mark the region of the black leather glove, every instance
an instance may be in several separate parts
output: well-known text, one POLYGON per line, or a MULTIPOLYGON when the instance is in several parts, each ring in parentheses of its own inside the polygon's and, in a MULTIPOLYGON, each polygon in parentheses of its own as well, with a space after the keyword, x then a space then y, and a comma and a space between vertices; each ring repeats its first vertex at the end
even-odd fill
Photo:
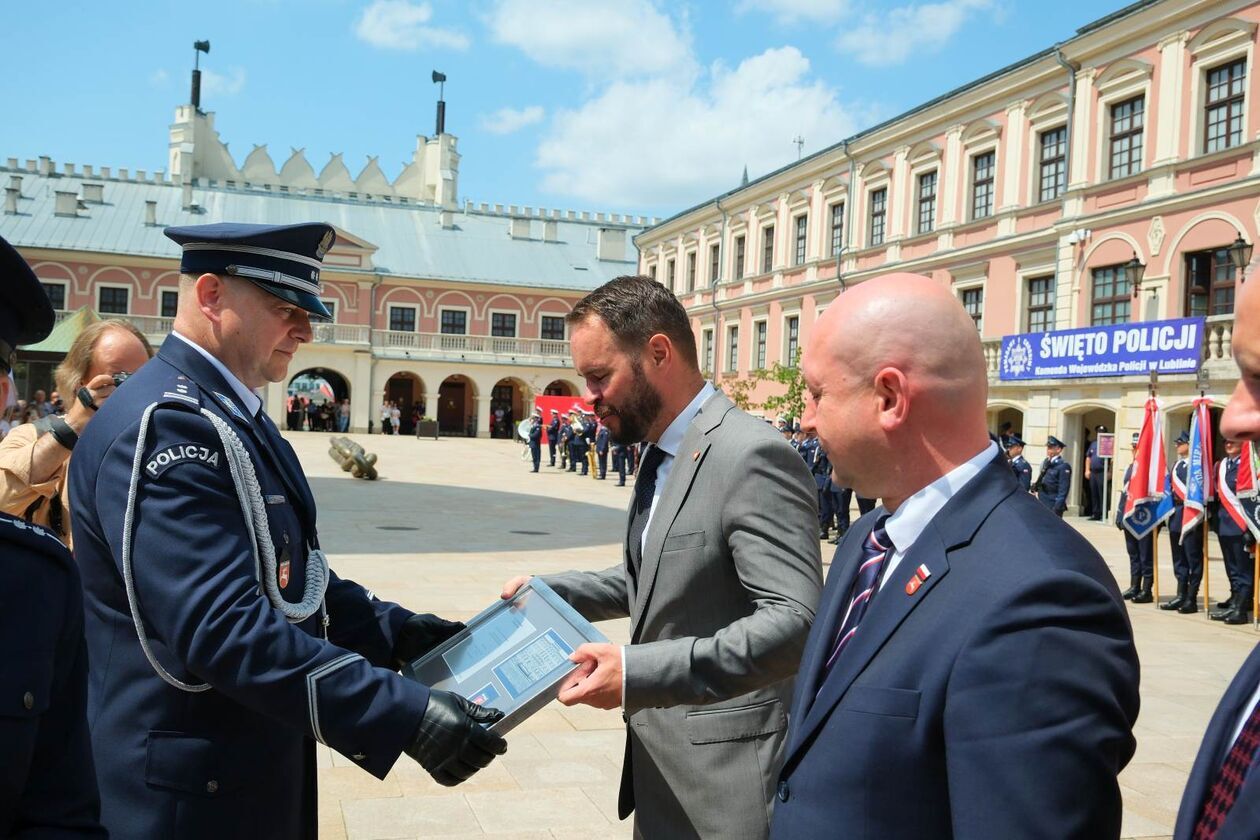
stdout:
POLYGON ((394 668, 399 669, 427 653, 439 644, 455 635, 465 628, 464 623, 445 620, 431 614, 415 614, 405 621, 395 641, 393 652, 394 668))
POLYGON ((506 751, 506 742, 502 737, 483 728, 502 719, 503 712, 480 706, 454 693, 432 689, 426 710, 411 744, 404 751, 416 761, 442 786, 454 786, 466 780, 506 751))

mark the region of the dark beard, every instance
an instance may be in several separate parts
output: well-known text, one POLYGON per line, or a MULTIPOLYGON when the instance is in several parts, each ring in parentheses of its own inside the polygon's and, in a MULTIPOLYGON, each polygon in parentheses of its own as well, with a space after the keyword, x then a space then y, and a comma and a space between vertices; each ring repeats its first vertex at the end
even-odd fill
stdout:
POLYGON ((631 393, 624 405, 615 407, 609 406, 618 418, 618 431, 614 434, 610 425, 609 430, 612 441, 621 445, 632 445, 644 440, 648 430, 658 417, 662 406, 660 395, 654 390, 645 377, 641 362, 636 360, 633 364, 633 385, 631 393))

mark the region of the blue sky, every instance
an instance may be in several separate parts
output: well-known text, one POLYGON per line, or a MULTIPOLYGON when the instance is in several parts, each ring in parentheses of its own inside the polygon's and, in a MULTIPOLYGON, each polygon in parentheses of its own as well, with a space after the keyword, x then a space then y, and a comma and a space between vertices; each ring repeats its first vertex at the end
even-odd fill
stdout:
POLYGON ((797 158, 796 137, 803 136, 805 154, 1071 36, 1077 28, 1124 5, 1123 0, 745 0, 659 4, 650 0, 424 0, 217 0, 213 2, 47 1, 7 4, 0 62, 6 117, 0 124, 0 157, 32 158, 45 153, 59 162, 153 170, 166 166, 166 134, 175 106, 187 100, 194 39, 210 39, 213 51, 203 58, 203 108, 216 112, 216 125, 239 165, 255 144, 266 144, 278 167, 299 146, 318 173, 332 152, 341 152, 354 176, 371 155, 394 178, 413 150, 415 134, 433 132, 436 68, 447 73, 448 130, 460 137, 460 198, 532 206, 668 215, 736 185, 744 164, 753 178, 797 158))

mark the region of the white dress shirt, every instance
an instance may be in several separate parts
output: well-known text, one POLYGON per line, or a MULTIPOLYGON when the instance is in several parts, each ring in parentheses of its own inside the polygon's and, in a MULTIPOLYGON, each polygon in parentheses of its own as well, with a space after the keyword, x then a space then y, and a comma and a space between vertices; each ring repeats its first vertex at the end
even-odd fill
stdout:
MULTIPOLYGON (((657 506, 688 427, 706 400, 715 393, 716 389, 711 383, 706 382, 689 403, 676 417, 653 445, 662 451, 663 457, 657 469, 653 496, 646 523, 641 536, 640 556, 645 547, 647 538, 657 506)), ((621 707, 625 707, 626 676, 625 661, 625 645, 621 648, 622 682, 621 707)))
POLYGON ((171 335, 186 343, 206 359, 223 377, 243 405, 247 416, 251 418, 255 418, 262 405, 261 398, 236 377, 221 361, 195 342, 176 331, 172 331, 171 335))
POLYGON ((932 520, 953 496, 957 493, 997 456, 998 446, 991 441, 983 451, 906 499, 885 523, 885 530, 895 549, 882 572, 880 586, 891 577, 902 559, 932 520))

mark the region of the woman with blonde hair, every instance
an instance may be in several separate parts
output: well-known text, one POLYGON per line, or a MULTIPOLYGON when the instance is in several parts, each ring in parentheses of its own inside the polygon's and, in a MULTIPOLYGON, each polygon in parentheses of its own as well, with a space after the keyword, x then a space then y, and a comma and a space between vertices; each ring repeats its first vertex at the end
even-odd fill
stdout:
POLYGON ((153 356, 152 347, 144 335, 131 323, 120 319, 106 319, 90 324, 77 336, 55 372, 55 385, 66 401, 67 409, 64 416, 51 415, 14 427, 0 442, 0 510, 46 527, 70 546, 69 502, 64 495, 70 452, 98 408, 110 396, 127 374, 133 373, 153 356))

